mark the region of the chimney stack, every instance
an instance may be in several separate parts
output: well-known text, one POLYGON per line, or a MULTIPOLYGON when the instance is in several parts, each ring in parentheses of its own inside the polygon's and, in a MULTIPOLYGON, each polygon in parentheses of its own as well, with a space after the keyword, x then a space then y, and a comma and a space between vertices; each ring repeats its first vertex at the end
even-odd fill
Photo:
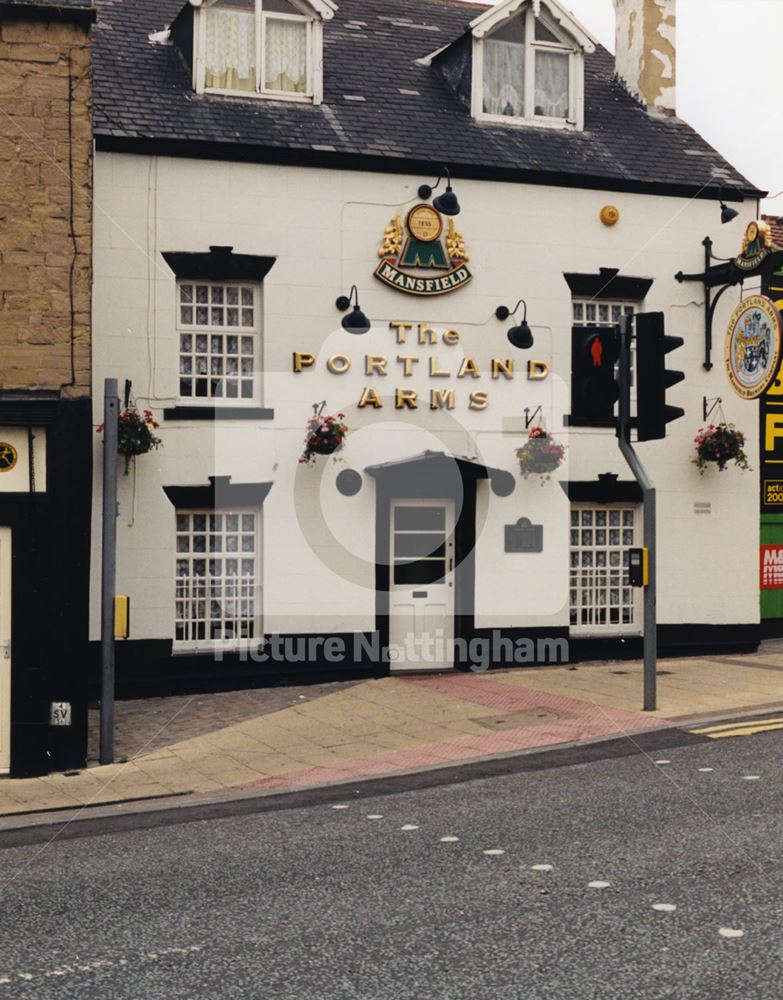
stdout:
POLYGON ((616 16, 616 48, 615 65, 617 75, 631 95, 641 102, 650 113, 672 116, 676 114, 676 57, 675 42, 676 20, 676 0, 614 0, 616 16))

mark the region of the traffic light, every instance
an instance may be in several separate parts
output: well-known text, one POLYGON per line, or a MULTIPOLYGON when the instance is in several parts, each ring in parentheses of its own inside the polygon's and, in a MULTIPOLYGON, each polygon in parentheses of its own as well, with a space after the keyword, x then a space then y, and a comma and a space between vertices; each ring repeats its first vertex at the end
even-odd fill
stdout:
POLYGON ((661 312, 635 315, 636 331, 636 363, 637 409, 636 427, 638 441, 662 439, 666 436, 666 424, 683 416, 683 408, 668 405, 666 401, 666 390, 685 379, 684 372, 666 369, 666 355, 684 344, 683 338, 665 335, 664 317, 661 312))
POLYGON ((616 377, 615 366, 619 356, 619 333, 616 327, 587 326, 572 328, 572 379, 571 422, 575 425, 588 425, 604 426, 611 425, 615 419, 615 404, 619 397, 619 385, 616 377))

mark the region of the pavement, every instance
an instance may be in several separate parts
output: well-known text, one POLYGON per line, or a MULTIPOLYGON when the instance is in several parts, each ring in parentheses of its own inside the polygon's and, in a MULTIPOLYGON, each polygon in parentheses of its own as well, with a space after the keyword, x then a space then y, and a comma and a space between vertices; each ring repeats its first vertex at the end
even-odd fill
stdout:
POLYGON ((8 829, 17 817, 117 803, 131 804, 180 796, 268 794, 356 781, 625 736, 762 712, 783 711, 783 641, 771 639, 754 654, 671 659, 658 663, 658 711, 641 712, 643 664, 626 661, 531 669, 496 669, 483 674, 455 673, 397 676, 364 681, 128 702, 117 704, 117 763, 31 779, 0 779, 0 828, 8 829))

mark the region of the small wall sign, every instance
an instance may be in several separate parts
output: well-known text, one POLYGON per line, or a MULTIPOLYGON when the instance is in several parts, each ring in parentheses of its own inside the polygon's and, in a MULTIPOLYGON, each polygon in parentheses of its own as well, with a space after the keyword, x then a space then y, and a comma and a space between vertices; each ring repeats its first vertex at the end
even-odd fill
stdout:
POLYGON ((505 526, 505 551, 511 553, 539 553, 543 551, 543 525, 535 525, 527 518, 522 517, 514 524, 505 526))
POLYGON ((726 336, 725 351, 726 370, 733 389, 741 398, 750 400, 758 398, 768 390, 777 377, 781 361, 781 340, 783 336, 783 325, 780 314, 771 300, 763 296, 755 295, 743 300, 734 311, 730 320, 726 336))
POLYGON ((63 702, 52 702, 50 705, 50 726, 69 726, 72 724, 71 711, 71 703, 63 702))
POLYGON ((391 220, 384 233, 384 240, 377 254, 382 258, 374 273, 379 280, 399 291, 420 296, 432 296, 445 294, 465 285, 473 278, 467 266, 468 257, 463 237, 456 229, 453 218, 449 218, 444 247, 442 238, 444 222, 439 212, 430 204, 421 203, 414 206, 407 214, 404 225, 399 214, 391 220))
POLYGON ((783 589, 783 545, 761 545, 760 550, 760 588, 764 590, 775 589, 783 589))
POLYGON ((18 454, 14 446, 7 442, 0 442, 0 473, 10 471, 16 466, 18 459, 18 454))

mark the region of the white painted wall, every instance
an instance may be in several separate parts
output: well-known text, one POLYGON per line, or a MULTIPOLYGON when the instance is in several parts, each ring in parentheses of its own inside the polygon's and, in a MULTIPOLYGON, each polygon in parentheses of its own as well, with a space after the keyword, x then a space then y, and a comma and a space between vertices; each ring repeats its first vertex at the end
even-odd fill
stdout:
MULTIPOLYGON (((702 288, 673 281, 676 271, 697 272, 703 268, 702 237, 712 233, 719 256, 735 255, 755 206, 747 202, 738 221, 721 228, 715 202, 473 181, 455 182, 463 213, 455 220, 466 241, 474 282, 451 294, 427 300, 395 292, 372 277, 383 232, 393 214, 413 203, 423 178, 97 153, 95 181, 94 383, 98 397, 105 377, 132 378, 135 399, 157 413, 176 403, 178 358, 175 328, 175 282, 161 251, 206 251, 210 245, 232 245, 235 252, 277 257, 263 290, 264 404, 275 409, 274 421, 162 422, 163 449, 138 459, 136 472, 120 481, 118 592, 132 594, 134 638, 169 638, 173 628, 174 512, 161 487, 206 484, 208 475, 231 475, 234 482, 274 481, 263 511, 264 629, 269 632, 347 631, 374 628, 374 483, 368 475, 358 496, 344 499, 333 486, 338 471, 412 456, 427 448, 446 450, 515 472, 514 449, 524 442, 522 410, 543 405, 547 427, 568 443, 568 460, 559 478, 585 480, 607 471, 630 478, 609 430, 563 430, 562 417, 569 409, 571 299, 562 272, 596 272, 601 265, 656 279, 644 307, 665 312, 668 330, 687 341, 671 360, 688 378, 669 395, 688 415, 670 426, 666 440, 638 446, 659 488, 660 552, 659 622, 757 622, 758 477, 732 469, 700 478, 691 461, 693 438, 702 421, 702 396, 723 396, 725 416, 747 432, 751 464, 757 465, 757 406, 733 396, 722 366, 722 333, 737 297, 728 292, 715 320, 715 369, 705 373, 702 288), (397 319, 459 330, 461 346, 409 347, 422 359, 414 376, 364 377, 364 354, 403 354, 387 324, 397 319), (297 464, 312 403, 327 399, 329 412, 345 411, 350 429, 343 465, 321 458, 315 468, 297 464), (420 388, 425 398, 416 413, 355 408, 364 384, 393 388, 420 388), (524 295, 537 343, 529 354, 512 349, 493 310, 500 304, 511 306, 524 295), (374 321, 372 334, 355 338, 342 331, 334 300, 356 283, 362 308, 374 321), (463 354, 475 357, 484 373, 480 380, 429 379, 425 369, 430 353, 455 371, 463 354), (450 414, 430 412, 427 399, 431 388, 455 387, 458 405, 450 414), (492 381, 487 374, 491 357, 514 358, 520 373, 513 382, 492 381), (549 362, 554 375, 542 383, 523 376, 528 356, 549 362), (290 361, 294 349, 318 355, 316 368, 293 376, 290 361), (335 353, 348 354, 355 365, 344 377, 327 373, 325 359, 335 353), (471 387, 490 392, 490 408, 472 412, 466 404, 471 387), (600 224, 598 211, 608 203, 618 206, 622 220, 612 229, 600 224), (695 501, 711 501, 711 515, 694 516, 695 501)), ((568 621, 568 502, 559 486, 518 477, 517 490, 501 499, 480 484, 476 622, 479 627, 565 625, 568 621), (523 516, 545 525, 545 552, 539 556, 503 553, 503 526, 523 516)), ((92 636, 99 636, 99 501, 95 501, 92 636)), ((99 438, 96 434, 96 498, 100 484, 99 438)), ((102 403, 96 398, 95 423, 101 420, 102 403)))

